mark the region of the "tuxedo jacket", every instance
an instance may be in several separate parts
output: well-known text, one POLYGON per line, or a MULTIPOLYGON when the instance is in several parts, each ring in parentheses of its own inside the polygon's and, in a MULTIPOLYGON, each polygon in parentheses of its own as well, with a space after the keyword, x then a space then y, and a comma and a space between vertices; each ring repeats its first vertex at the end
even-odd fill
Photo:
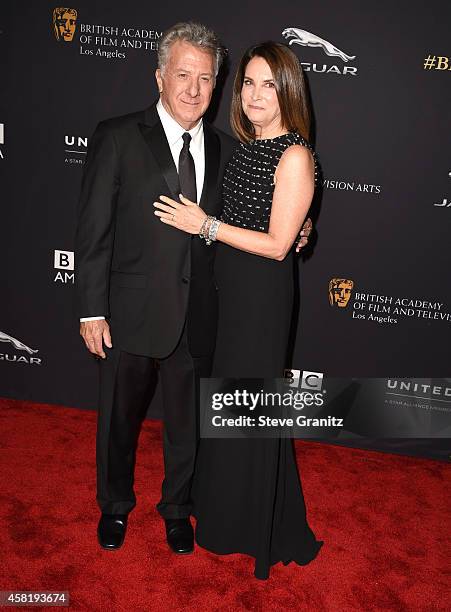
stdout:
MULTIPOLYGON (((202 356, 213 352, 216 332, 217 306, 217 289, 214 277, 214 243, 208 247, 203 240, 162 223, 154 213, 153 202, 158 200, 160 195, 167 195, 177 200, 180 190, 177 170, 155 104, 146 110, 103 121, 97 127, 90 141, 83 175, 75 243, 77 313, 79 317, 104 316, 110 323, 113 345, 127 352, 162 359, 174 351, 187 321, 191 353, 202 356)), ((236 145, 236 140, 204 122, 205 175, 200 204, 207 214, 218 216, 222 208, 221 195, 224 169, 236 145)))

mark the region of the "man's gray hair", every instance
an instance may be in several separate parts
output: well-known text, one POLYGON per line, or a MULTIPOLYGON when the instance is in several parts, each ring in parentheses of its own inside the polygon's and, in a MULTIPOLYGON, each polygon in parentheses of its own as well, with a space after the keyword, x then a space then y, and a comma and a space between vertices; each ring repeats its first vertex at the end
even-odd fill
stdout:
POLYGON ((158 67, 163 73, 168 60, 171 46, 178 41, 183 41, 211 53, 214 58, 215 66, 215 77, 216 77, 222 62, 225 55, 225 50, 220 43, 218 38, 214 31, 210 30, 204 25, 194 22, 179 22, 165 31, 159 43, 158 56, 158 67))

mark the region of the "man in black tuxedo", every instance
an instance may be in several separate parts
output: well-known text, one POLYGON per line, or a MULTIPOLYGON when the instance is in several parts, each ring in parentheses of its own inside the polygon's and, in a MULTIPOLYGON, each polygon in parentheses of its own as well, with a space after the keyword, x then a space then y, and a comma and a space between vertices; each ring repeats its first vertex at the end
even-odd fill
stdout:
POLYGON ((201 120, 209 105, 223 53, 215 34, 200 24, 182 23, 170 28, 160 40, 156 77, 161 99, 146 110, 100 122, 92 136, 84 169, 75 245, 77 266, 76 289, 81 334, 89 351, 99 357, 100 387, 97 433, 97 501, 102 513, 98 527, 98 539, 102 548, 115 549, 123 545, 128 515, 137 503, 133 488, 136 447, 142 420, 154 391, 158 372, 161 378, 164 408, 164 456, 165 476, 157 509, 165 520, 167 541, 175 553, 190 553, 193 549, 193 532, 190 520, 190 491, 197 444, 196 396, 198 377, 209 375, 215 337, 217 300, 213 270, 214 246, 164 224, 154 214, 153 202, 163 193, 177 198, 180 193, 199 204, 208 214, 219 216, 221 205, 221 184, 225 165, 237 143, 231 138, 201 120))

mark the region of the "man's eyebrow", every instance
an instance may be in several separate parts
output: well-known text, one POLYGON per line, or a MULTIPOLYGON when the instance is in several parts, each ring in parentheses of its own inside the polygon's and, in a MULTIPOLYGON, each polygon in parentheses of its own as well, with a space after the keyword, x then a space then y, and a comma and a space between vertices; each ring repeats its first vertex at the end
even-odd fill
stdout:
MULTIPOLYGON (((181 67, 178 67, 174 68, 175 73, 176 72, 184 72, 190 74, 192 74, 193 71, 189 69, 181 67)), ((201 75, 213 75, 213 72, 203 72, 205 73, 201 73, 201 75)))

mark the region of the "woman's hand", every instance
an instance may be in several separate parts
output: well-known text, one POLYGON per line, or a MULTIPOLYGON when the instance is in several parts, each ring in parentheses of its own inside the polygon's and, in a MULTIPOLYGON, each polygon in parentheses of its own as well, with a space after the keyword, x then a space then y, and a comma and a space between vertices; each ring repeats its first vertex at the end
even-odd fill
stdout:
POLYGON ((308 242, 308 239, 312 230, 313 226, 311 219, 307 218, 303 226, 300 231, 298 236, 298 240, 296 246, 296 253, 299 253, 302 247, 306 246, 308 242))
POLYGON ((159 210, 154 210, 154 214, 159 217, 162 222, 190 234, 198 234, 207 215, 199 206, 180 194, 179 196, 182 203, 179 203, 172 199, 166 196, 160 196, 161 202, 154 202, 154 207, 159 210))

